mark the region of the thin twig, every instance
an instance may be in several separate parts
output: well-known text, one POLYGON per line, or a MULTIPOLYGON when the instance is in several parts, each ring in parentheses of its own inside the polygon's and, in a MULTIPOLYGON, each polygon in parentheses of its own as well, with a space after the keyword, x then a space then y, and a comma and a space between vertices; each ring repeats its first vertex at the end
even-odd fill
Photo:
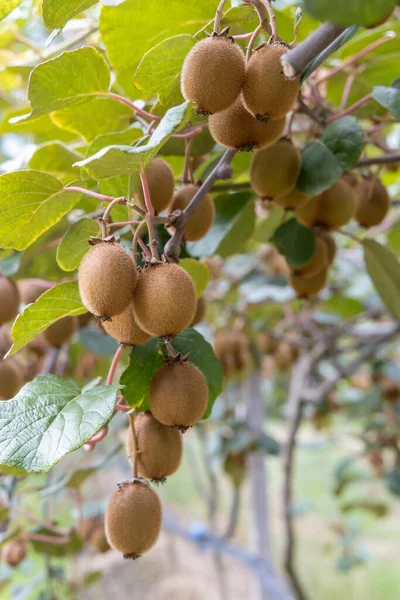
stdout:
POLYGON ((150 214, 147 214, 145 218, 146 224, 147 224, 149 240, 148 245, 149 245, 152 257, 152 262, 160 262, 160 259, 157 246, 159 245, 155 236, 155 232, 153 224, 153 220, 150 214))
POLYGON ((219 35, 220 31, 220 25, 222 17, 223 11, 225 5, 227 0, 221 0, 217 8, 215 17, 214 22, 214 32, 218 33, 219 35))
POLYGON ((261 0, 266 9, 268 13, 269 18, 269 22, 272 32, 272 37, 274 41, 280 41, 280 38, 277 26, 275 13, 269 0, 261 0))
POLYGON ((99 219, 103 238, 107 238, 107 229, 108 219, 109 219, 112 208, 118 204, 126 204, 126 199, 124 198, 116 198, 110 202, 104 212, 103 216, 99 219))
POLYGON ((148 213, 152 216, 154 216, 155 212, 151 201, 151 197, 150 192, 147 176, 145 171, 144 168, 141 168, 140 173, 140 177, 143 193, 146 208, 148 213))
POLYGON ((354 168, 359 168, 373 165, 378 164, 386 164, 400 162, 400 153, 393 153, 366 159, 362 159, 356 164, 354 168))
MULTIPOLYGON (((115 200, 115 198, 110 196, 105 195, 83 188, 75 186, 68 186, 63 188, 62 192, 75 192, 83 194, 97 199, 102 201, 111 202, 115 200)), ((119 199, 122 200, 122 198, 119 199)))
POLYGON ((144 220, 139 223, 139 224, 136 228, 136 230, 134 230, 133 225, 131 228, 134 233, 132 243, 132 252, 134 260, 136 261, 137 251, 137 244, 140 238, 140 232, 144 225, 146 225, 146 221, 144 220))
POLYGON ((120 345, 117 350, 111 363, 106 382, 107 385, 112 385, 113 381, 119 362, 124 350, 124 346, 120 345))
POLYGON ((184 158, 183 181, 185 183, 193 183, 193 176, 191 164, 191 149, 195 138, 190 138, 185 141, 185 154, 184 158))
POLYGON ((136 106, 133 102, 126 98, 118 94, 111 92, 104 92, 102 93, 98 93, 98 95, 105 96, 115 100, 128 106, 135 112, 146 119, 153 121, 160 121, 161 117, 148 112, 136 106))
POLYGON ((246 50, 246 63, 248 63, 249 62, 252 55, 253 50, 255 42, 258 36, 263 29, 263 24, 260 23, 257 27, 252 34, 252 35, 246 50))
POLYGON ((134 421, 134 417, 132 411, 128 414, 130 425, 130 429, 132 437, 133 445, 133 456, 131 456, 133 469, 133 478, 138 478, 138 471, 137 456, 139 451, 138 444, 134 421))
POLYGON ((367 94, 345 110, 334 115, 327 119, 326 123, 328 124, 345 116, 352 114, 354 111, 367 102, 372 99, 372 95, 371 94, 367 94))
POLYGON ((356 72, 354 72, 349 74, 346 80, 344 87, 342 96, 339 107, 341 111, 343 111, 347 105, 352 88, 354 83, 356 79, 356 72))

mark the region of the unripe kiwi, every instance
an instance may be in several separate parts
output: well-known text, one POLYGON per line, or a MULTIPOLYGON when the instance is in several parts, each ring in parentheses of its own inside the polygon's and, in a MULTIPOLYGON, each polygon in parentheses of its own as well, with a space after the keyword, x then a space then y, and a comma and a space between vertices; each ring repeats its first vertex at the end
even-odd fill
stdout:
MULTIPOLYGON (((149 164, 145 169, 145 173, 147 178, 152 206, 156 212, 160 212, 167 208, 173 196, 175 185, 174 175, 168 163, 164 160, 157 156, 149 164)), ((135 193, 135 200, 137 204, 143 208, 146 208, 142 188, 140 185, 135 193)))
POLYGON ((385 186, 377 179, 365 178, 359 185, 357 189, 356 207, 355 218, 361 226, 366 228, 378 225, 384 220, 389 210, 390 204, 390 198, 385 186))
POLYGON ((269 354, 275 351, 278 345, 278 340, 270 334, 264 332, 260 332, 257 337, 257 346, 260 351, 266 354, 269 354))
POLYGON ((209 118, 209 128, 212 136, 216 142, 228 148, 245 151, 251 151, 258 148, 264 148, 271 145, 279 139, 283 133, 285 126, 285 120, 284 118, 264 123, 254 118, 245 108, 240 97, 227 109, 213 115, 209 118))
POLYGON ((301 192, 295 187, 285 195, 274 199, 274 204, 279 206, 285 210, 295 210, 299 207, 305 204, 311 197, 308 195, 301 192))
POLYGON ((202 372, 195 366, 187 362, 177 362, 164 365, 154 376, 150 384, 149 397, 149 408, 155 419, 164 425, 185 428, 193 425, 202 418, 207 407, 208 397, 208 388, 206 380, 202 372))
POLYGON ((178 333, 190 325, 195 315, 197 302, 196 290, 193 281, 186 271, 177 265, 168 263, 147 267, 140 273, 134 294, 134 314, 137 322, 142 329, 153 336, 164 336, 178 333))
POLYGON ((292 287, 300 298, 309 298, 317 294, 326 286, 327 282, 327 270, 325 269, 315 275, 311 277, 305 277, 291 273, 289 278, 289 282, 292 287))
POLYGON ((0 400, 7 400, 14 397, 18 392, 24 383, 23 370, 10 358, 4 360, 0 360, 0 400))
POLYGON ((328 265, 332 264, 334 260, 336 255, 337 249, 336 243, 334 237, 330 233, 322 231, 318 231, 317 236, 321 238, 324 242, 326 246, 327 254, 328 265))
POLYGON ((99 317, 110 318, 122 312, 132 300, 137 278, 136 267, 131 255, 126 252, 123 247, 112 243, 103 242, 93 246, 82 259, 79 269, 79 288, 82 302, 89 312, 99 317))
POLYGON ((198 324, 204 319, 206 311, 206 301, 204 297, 200 296, 197 300, 197 306, 195 315, 191 324, 190 327, 193 327, 198 324))
POLYGON ((250 169, 250 178, 251 186, 258 195, 263 198, 274 199, 288 194, 295 185, 300 172, 301 162, 300 152, 290 139, 284 138, 267 148, 260 150, 254 154, 250 169))
MULTIPOLYGON (((211 227, 215 217, 215 208, 213 200, 207 193, 197 205, 194 211, 188 220, 185 231, 184 236, 187 241, 196 241, 204 237, 211 227)), ((183 211, 188 205, 199 189, 198 185, 188 184, 175 193, 173 200, 168 210, 168 215, 177 210, 183 211)))
POLYGON ((151 338, 151 335, 141 329, 135 320, 133 302, 131 302, 123 312, 113 317, 111 321, 104 321, 103 326, 108 335, 109 335, 121 343, 127 345, 136 345, 143 344, 151 338))
POLYGON ((104 553, 110 550, 110 546, 108 542, 103 524, 101 524, 96 526, 90 537, 90 542, 96 551, 100 553, 104 553))
POLYGON ((162 521, 162 509, 158 495, 143 481, 135 480, 131 482, 122 482, 117 490, 110 499, 106 512, 105 521, 105 527, 107 539, 110 546, 122 553, 126 559, 135 559, 149 550, 156 542, 160 534, 162 521))
POLYGON ((232 39, 223 35, 221 36, 212 36, 197 43, 187 56, 184 62, 181 75, 181 88, 183 96, 194 103, 198 113, 208 115, 224 110, 231 106, 240 94, 245 78, 245 57, 239 46, 234 43, 232 39))
POLYGON ((76 317, 67 316, 60 319, 48 327, 48 328, 43 334, 46 341, 51 345, 56 347, 60 347, 71 339, 78 327, 78 323, 76 317))
POLYGON ((315 236, 315 250, 312 256, 309 261, 300 267, 293 268, 291 273, 305 277, 311 277, 323 270, 326 270, 328 266, 328 252, 327 245, 322 238, 315 236))
MULTIPOLYGON (((177 471, 180 465, 182 457, 182 434, 176 429, 172 429, 160 423, 149 413, 142 413, 137 416, 134 421, 136 435, 139 452, 137 455, 137 463, 139 474, 145 478, 157 481, 162 481, 177 471)), ((131 429, 129 429, 126 447, 129 459, 134 456, 134 444, 131 429)))
POLYGON ((330 188, 321 194, 312 198, 296 209, 296 219, 305 226, 316 227, 320 226, 329 230, 333 230, 339 228, 348 223, 354 214, 355 206, 354 195, 352 189, 344 180, 340 179, 330 188))
POLYGON ((284 74, 281 62, 281 57, 288 52, 289 48, 280 42, 267 45, 264 45, 254 52, 246 68, 246 75, 243 90, 243 100, 246 107, 255 117, 262 120, 277 119, 284 117, 292 108, 299 90, 299 80, 287 80, 284 74))
POLYGON ((1 560, 9 566, 12 567, 16 567, 25 559, 27 552, 27 546, 25 541, 21 540, 12 540, 5 543, 1 550, 1 560))
POLYGON ((7 277, 0 275, 0 325, 9 321, 14 320, 18 313, 19 309, 20 299, 18 289, 15 283, 7 277))
POLYGON ((26 305, 33 303, 46 291, 50 289, 54 284, 53 282, 49 282, 41 279, 29 278, 31 279, 22 279, 17 281, 17 285, 20 296, 21 302, 26 305))

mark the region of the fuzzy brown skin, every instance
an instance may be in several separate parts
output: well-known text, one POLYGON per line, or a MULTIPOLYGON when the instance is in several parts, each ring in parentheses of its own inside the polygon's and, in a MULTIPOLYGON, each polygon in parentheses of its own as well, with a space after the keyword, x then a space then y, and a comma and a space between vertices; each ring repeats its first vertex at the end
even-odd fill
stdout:
POLYGON ((294 186, 286 195, 274 199, 273 203, 279 206, 285 210, 295 210, 299 207, 305 204, 311 197, 308 195, 301 192, 294 186))
POLYGON ((273 358, 275 363, 277 367, 284 370, 290 367, 294 363, 298 356, 298 350, 296 346, 287 342, 281 341, 277 346, 273 354, 273 358))
POLYGON ((344 180, 338 180, 332 187, 321 194, 312 198, 304 204, 296 209, 296 217, 299 222, 306 226, 314 227, 319 226, 329 230, 334 230, 343 226, 349 222, 353 216, 355 209, 355 202, 352 188, 344 180))
POLYGON ((292 272, 296 275, 300 275, 304 277, 312 277, 317 274, 321 271, 327 269, 328 265, 328 251, 326 243, 320 238, 316 236, 315 241, 315 249, 314 253, 309 261, 300 267, 294 268, 293 267, 292 272))
POLYGON ((161 423, 168 426, 188 427, 193 425, 202 418, 207 408, 208 396, 208 387, 203 373, 195 366, 186 362, 164 365, 154 376, 150 384, 149 399, 149 408, 155 419, 161 423))
POLYGON ((119 342, 128 345, 136 345, 143 344, 151 339, 151 335, 141 329, 135 320, 133 302, 128 305, 128 307, 121 313, 113 317, 111 321, 105 321, 103 324, 104 329, 108 334, 119 342))
POLYGON ((285 120, 284 118, 264 123, 254 118, 246 109, 243 105, 240 97, 227 109, 213 115, 209 118, 209 126, 210 132, 215 141, 225 147, 245 151, 251 151, 258 148, 264 148, 271 145, 279 139, 283 133, 285 126, 285 120))
POLYGON ((266 354, 270 354, 274 352, 278 345, 278 340, 269 334, 262 332, 257 336, 257 346, 260 351, 266 354))
POLYGON ((343 180, 349 185, 354 188, 355 187, 358 185, 358 180, 356 175, 350 171, 348 171, 344 173, 341 178, 343 180))
POLYGON ((9 566, 14 568, 18 566, 25 558, 27 553, 27 548, 26 543, 22 540, 12 540, 4 544, 4 545, 1 549, 1 561, 5 563, 9 566))
POLYGON ((298 148, 289 140, 284 138, 267 148, 260 150, 254 154, 250 169, 250 179, 251 185, 255 192, 262 198, 274 199, 288 194, 294 187, 300 172, 301 162, 301 157, 298 148))
POLYGON ((99 519, 97 515, 93 517, 84 518, 79 521, 78 528, 78 533, 81 538, 86 541, 89 541, 93 533, 99 525, 99 519))
POLYGON ((8 322, 14 320, 17 315, 19 310, 20 298, 17 286, 12 280, 4 276, 0 276, 0 325, 8 322))
POLYGON ((202 296, 198 298, 196 312, 190 327, 193 327, 198 324, 204 319, 206 312, 206 302, 205 298, 202 296))
MULTIPOLYGON (((187 241, 196 241, 204 237, 211 227, 215 217, 215 208, 213 200, 207 193, 197 205, 193 213, 187 223, 184 236, 187 241)), ((199 189, 199 187, 193 184, 186 185, 175 193, 173 200, 168 210, 168 215, 177 210, 184 210, 190 202, 199 189)))
POLYGON ((82 302, 89 312, 105 319, 110 318, 122 312, 132 300, 134 290, 137 280, 137 272, 132 256, 125 251, 123 247, 108 243, 101 243, 92 247, 82 259, 79 269, 79 288, 82 302))
POLYGON ((51 346, 60 347, 71 339, 78 327, 78 322, 76 318, 68 316, 60 319, 48 327, 48 328, 43 334, 44 338, 51 346))
POLYGON ((0 327, 0 359, 4 357, 4 356, 8 351, 11 347, 13 343, 12 334, 11 335, 12 328, 10 324, 5 324, 0 327))
POLYGON ((8 400, 16 395, 24 383, 23 373, 17 364, 11 359, 7 359, 5 360, 0 360, 0 400, 8 400))
MULTIPOLYGON (((145 170, 149 187, 151 201, 154 210, 158 213, 166 209, 170 202, 173 196, 175 185, 174 175, 168 163, 159 157, 154 157, 145 170)), ((146 208, 142 188, 140 184, 135 194, 135 200, 137 204, 143 208, 146 208)))
POLYGON ((147 485, 136 481, 132 483, 122 483, 119 488, 110 499, 106 512, 105 521, 105 527, 107 539, 110 546, 123 554, 125 558, 136 558, 151 549, 157 541, 161 530, 162 518, 162 510, 160 500, 156 492, 147 485))
POLYGON ((250 357, 249 342, 247 337, 242 331, 235 331, 221 330, 216 332, 214 339, 214 351, 216 356, 220 362, 223 370, 226 377, 230 377, 234 374, 243 372, 250 365, 250 357))
POLYGON ((299 80, 289 81, 284 75, 281 62, 281 57, 288 52, 288 48, 282 44, 273 44, 262 47, 254 52, 247 66, 245 80, 243 88, 243 99, 246 107, 253 115, 262 118, 275 120, 284 117, 292 108, 296 100, 299 89, 299 80))
POLYGON ((319 231, 316 235, 323 240, 326 246, 328 263, 329 267, 333 262, 336 256, 337 248, 336 243, 334 238, 331 234, 327 232, 319 231))
POLYGON ((292 287, 300 298, 309 298, 317 294, 326 286, 327 282, 327 270, 323 270, 311 277, 305 277, 291 273, 289 278, 289 282, 292 287))
POLYGON ((93 547, 96 551, 100 553, 104 553, 111 549, 107 539, 105 532, 104 525, 102 524, 97 526, 96 527, 90 537, 90 542, 93 547))
POLYGON ((21 302, 26 305, 34 302, 46 291, 53 287, 54 282, 49 282, 44 280, 31 278, 32 279, 22 279, 17 281, 17 285, 20 296, 21 302))
POLYGON ((134 294, 134 314, 137 322, 142 329, 153 336, 164 336, 178 333, 190 325, 194 317, 197 304, 196 290, 192 279, 182 268, 175 264, 161 264, 154 266, 149 266, 140 273, 134 294))
MULTIPOLYGON (((181 462, 183 449, 182 444, 182 434, 176 429, 172 429, 161 424, 149 413, 142 413, 137 416, 134 421, 138 447, 140 452, 137 455, 137 464, 140 475, 147 479, 158 480, 162 480, 176 472, 179 467, 181 462)), ((128 457, 132 458, 134 454, 134 447, 131 429, 129 428, 126 447, 128 457)))
POLYGON ((390 197, 384 185, 377 179, 366 178, 357 186, 356 199, 356 207, 355 218, 361 226, 367 228, 379 225, 384 220, 388 213, 390 206, 390 197))
POLYGON ((219 112, 231 106, 239 95, 245 79, 245 58, 241 48, 226 37, 212 37, 199 41, 185 58, 181 75, 181 88, 183 96, 194 103, 198 112, 202 114, 211 114, 219 112))

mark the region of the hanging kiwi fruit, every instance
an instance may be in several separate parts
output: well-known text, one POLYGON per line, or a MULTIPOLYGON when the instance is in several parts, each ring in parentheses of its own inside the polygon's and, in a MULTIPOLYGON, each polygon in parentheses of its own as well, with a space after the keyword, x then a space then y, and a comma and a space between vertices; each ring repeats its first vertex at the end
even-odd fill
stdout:
POLYGON ((6 323, 15 319, 18 314, 20 301, 20 295, 16 284, 8 277, 0 275, 0 325, 6 323))
POLYGON ((253 156, 250 168, 250 183, 255 192, 263 199, 276 199, 289 193, 294 187, 300 172, 301 162, 300 152, 290 139, 283 138, 271 146, 262 150, 257 151, 253 156))
POLYGON ((379 225, 385 219, 390 207, 390 198, 386 188, 378 179, 367 177, 358 185, 356 192, 356 203, 355 218, 361 226, 367 228, 379 225))
MULTIPOLYGON (((175 185, 174 175, 171 168, 167 162, 158 156, 151 160, 145 171, 147 179, 152 206, 157 213, 161 212, 167 208, 173 196, 175 185)), ((135 193, 135 202, 144 209, 146 208, 142 187, 140 185, 135 193)))
MULTIPOLYGON (((197 205, 192 214, 189 218, 185 229, 184 238, 188 241, 197 241, 204 237, 211 227, 215 217, 215 208, 213 199, 206 193, 197 205)), ((168 215, 177 210, 183 211, 189 204, 192 199, 199 189, 198 185, 188 184, 175 193, 171 205, 169 206, 168 215)))

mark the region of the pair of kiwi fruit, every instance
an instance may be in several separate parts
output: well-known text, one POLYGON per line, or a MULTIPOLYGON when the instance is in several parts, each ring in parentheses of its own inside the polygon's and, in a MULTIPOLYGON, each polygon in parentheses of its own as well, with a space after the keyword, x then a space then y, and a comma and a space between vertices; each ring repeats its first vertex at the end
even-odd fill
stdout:
POLYGON ((355 193, 353 188, 343 176, 327 190, 318 195, 311 198, 296 208, 295 214, 298 221, 302 224, 309 227, 318 227, 330 231, 340 228, 347 224, 353 218, 356 208, 355 193))
POLYGON ((89 543, 98 553, 106 553, 110 548, 105 532, 104 519, 104 515, 97 515, 95 516, 81 519, 78 526, 78 532, 80 536, 84 541, 89 543))
POLYGON ((250 353, 249 340, 245 333, 241 331, 231 330, 220 330, 215 333, 213 342, 215 355, 221 364, 225 377, 229 377, 243 372, 249 367, 251 358, 250 353))
POLYGON ((300 267, 290 269, 289 282, 298 296, 306 299, 318 294, 327 285, 328 274, 329 268, 333 262, 336 254, 336 244, 332 235, 325 231, 315 230, 315 250, 309 261, 300 267))

